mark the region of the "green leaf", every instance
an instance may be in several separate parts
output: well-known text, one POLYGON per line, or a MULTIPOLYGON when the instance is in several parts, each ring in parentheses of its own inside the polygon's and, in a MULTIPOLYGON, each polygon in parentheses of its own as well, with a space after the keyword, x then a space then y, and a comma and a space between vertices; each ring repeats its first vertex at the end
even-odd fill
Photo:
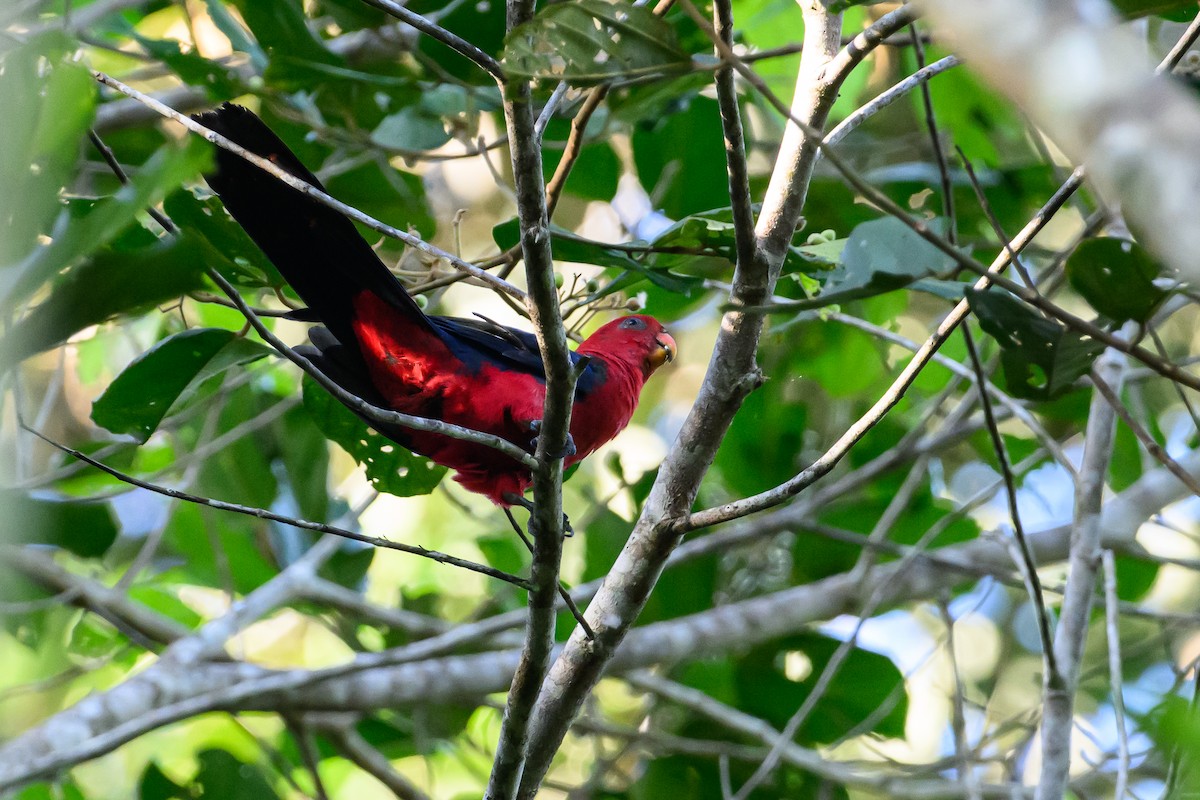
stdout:
POLYGON ((691 57, 679 48, 672 27, 647 8, 605 0, 578 0, 547 6, 528 23, 513 29, 506 38, 503 62, 508 73, 520 77, 567 81, 584 86, 613 79, 685 71, 691 67, 691 57))
POLYGON ((341 59, 328 50, 309 28, 302 4, 293 0, 235 0, 233 4, 237 7, 257 41, 273 60, 281 56, 302 61, 331 64, 341 64, 341 59))
POLYGON ((130 27, 127 34, 135 40, 152 56, 160 60, 186 83, 191 86, 203 88, 212 100, 221 100, 235 97, 244 92, 243 83, 237 72, 215 61, 205 58, 194 51, 184 52, 179 42, 171 39, 157 40, 142 36, 130 27))
POLYGON ((1019 300, 1006 293, 968 289, 966 297, 983 330, 997 340, 1001 348, 1001 360, 1009 392, 1022 399, 1048 400, 1067 392, 1076 380, 1089 371, 1093 362, 1105 348, 1103 344, 1069 330, 1062 324, 1042 317, 1019 300))
POLYGON ((286 413, 275 425, 276 436, 280 449, 279 456, 289 480, 292 493, 300 510, 301 516, 309 520, 326 522, 329 518, 330 508, 328 484, 329 450, 326 439, 316 427, 308 413, 302 408, 294 408, 286 413))
MULTIPOLYGON (((584 145, 565 185, 565 191, 572 195, 588 200, 610 201, 616 193, 621 172, 620 160, 608 142, 603 141, 584 145)), ((562 157, 562 152, 555 150, 546 150, 543 154, 543 170, 546 181, 552 177, 562 157)))
POLYGON ((1124 239, 1103 237, 1085 240, 1072 253, 1066 263, 1066 272, 1071 284, 1096 311, 1118 323, 1131 320, 1144 323, 1167 296, 1167 292, 1154 285, 1153 280, 1162 273, 1162 265, 1137 243, 1124 239))
POLYGON ((113 625, 102 618, 91 614, 84 614, 79 617, 71 627, 68 637, 68 648, 70 655, 81 663, 113 656, 116 650, 129 641, 113 625))
POLYGON ((1159 565, 1151 561, 1125 555, 1117 555, 1115 559, 1115 568, 1118 598, 1124 601, 1132 602, 1141 601, 1154 585, 1159 573, 1159 565))
POLYGON ((287 284, 281 274, 244 230, 226 211, 222 202, 214 194, 200 199, 191 189, 182 188, 167 196, 162 203, 166 213, 180 228, 206 241, 211 247, 211 252, 215 257, 212 265, 225 277, 239 286, 281 288, 287 284))
POLYGON ((441 481, 447 470, 380 435, 310 379, 306 378, 303 387, 304 406, 325 436, 339 445, 366 469, 367 477, 378 490, 397 496, 412 496, 429 494, 441 481))
POLYGON ((410 106, 384 118, 371 134, 371 141, 383 147, 407 150, 429 150, 437 148, 447 143, 451 136, 442 120, 438 117, 423 113, 420 109, 410 106))
POLYGON ((105 502, 64 500, 33 496, 16 490, 0 490, 0 509, 4 513, 6 536, 10 541, 51 545, 64 548, 82 557, 91 558, 102 556, 114 542, 118 534, 117 524, 109 505, 105 502))
MULTIPOLYGON (((165 529, 164 544, 175 565, 164 574, 162 580, 226 589, 231 585, 234 591, 244 594, 258 587, 278 574, 278 565, 267 559, 266 549, 260 546, 270 523, 255 518, 218 512, 193 504, 177 504, 165 529), (237 569, 229 570, 231 563, 237 569)), ((260 475, 255 479, 261 483, 264 476, 260 475)))
POLYGON ((729 204, 728 180, 719 110, 715 100, 701 96, 686 96, 677 99, 664 115, 641 120, 635 125, 631 139, 636 172, 640 181, 668 217, 678 219, 729 204))
MULTIPOLYGON (((872 720, 869 730, 884 736, 903 736, 907 704, 903 678, 897 667, 885 656, 856 647, 850 653, 795 738, 804 745, 834 741, 868 720, 872 720), (888 705, 897 689, 900 693, 898 702, 888 705)), ((734 674, 739 700, 737 707, 782 728, 810 694, 820 675, 840 645, 839 641, 820 634, 806 633, 785 638, 756 648, 738 660, 734 674), (789 664, 808 662, 807 674, 789 674, 789 664)))
MULTIPOLYGON (((68 57, 77 45, 57 32, 40 36, 0 54, 0 187, 0 267, 11 267, 35 250, 39 235, 51 234, 53 222, 60 212, 59 190, 69 179, 94 114, 95 85, 86 69, 68 57)), ((17 275, 17 269, 0 269, 0 296, 8 296, 17 275)))
MULTIPOLYGON (((864 222, 854 228, 846 240, 840 258, 840 266, 829 273, 823 288, 823 294, 864 289, 875 291, 887 291, 907 285, 920 278, 945 272, 953 268, 954 260, 922 238, 904 223, 892 216, 864 222)), ((928 227, 940 236, 947 230, 946 220, 939 219, 928 222, 928 227)))
POLYGON ((256 71, 260 72, 266 67, 267 61, 265 54, 250 37, 242 25, 227 8, 223 0, 205 0, 205 5, 209 15, 220 32, 226 36, 234 50, 240 51, 248 54, 256 71))
POLYGON ((197 628, 205 619, 190 606, 186 604, 172 591, 162 584, 142 584, 130 588, 128 592, 130 599, 142 604, 161 615, 190 628, 197 628))
POLYGON ((192 329, 168 337, 138 358, 123 371, 93 405, 91 417, 96 424, 114 433, 132 435, 143 443, 152 435, 170 411, 186 402, 203 382, 229 368, 258 360, 269 354, 271 350, 232 331, 217 329, 192 329))
POLYGON ((36 353, 58 345, 75 333, 89 326, 104 322, 118 314, 139 312, 203 286, 202 275, 211 257, 207 247, 186 234, 157 242, 153 246, 131 251, 105 248, 83 263, 71 269, 57 282, 50 296, 10 329, 9 334, 0 343, 0 369, 36 353))
MULTIPOLYGON (((393 168, 385 162, 381 164, 372 162, 336 175, 326 181, 328 192, 340 200, 378 219, 386 221, 401 220, 428 238, 436 231, 437 226, 431 215, 426 201, 424 185, 420 176, 393 168)), ((375 241, 380 234, 368 231, 368 241, 375 241)))
POLYGON ((239 760, 227 751, 212 749, 201 752, 198 757, 200 767, 192 782, 192 789, 199 789, 199 796, 232 800, 269 800, 280 797, 271 787, 259 768, 239 760))
POLYGON ((818 243, 801 245, 793 248, 804 260, 827 267, 835 267, 842 263, 842 256, 848 239, 840 239, 824 240, 818 243))
POLYGON ((1131 19, 1155 14, 1168 14, 1185 10, 1191 13, 1187 20, 1193 19, 1197 4, 1191 0, 1113 0, 1113 7, 1124 16, 1131 19))
POLYGON ((186 787, 175 783, 158 767, 157 763, 152 761, 145 767, 139 782, 139 800, 191 800, 191 793, 186 787))
POLYGON ((28 295, 61 270, 114 240, 133 224, 146 207, 158 202, 166 193, 203 169, 211 157, 210 147, 198 137, 189 137, 183 147, 174 146, 161 149, 138 170, 135 177, 114 195, 98 202, 82 217, 74 219, 65 211, 60 213, 51 242, 34 250, 10 275, 0 275, 0 305, 13 304, 28 295))

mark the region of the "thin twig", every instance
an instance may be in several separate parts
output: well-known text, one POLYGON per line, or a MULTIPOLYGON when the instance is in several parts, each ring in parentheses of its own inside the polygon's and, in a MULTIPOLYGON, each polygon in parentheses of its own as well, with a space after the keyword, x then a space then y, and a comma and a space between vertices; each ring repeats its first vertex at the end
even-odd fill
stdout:
MULTIPOLYGON (((957 230, 953 184, 936 118, 928 82, 923 80, 920 84, 921 99, 926 123, 930 136, 930 142, 941 183, 943 213, 948 221, 947 240, 953 245, 957 240, 957 230)), ((919 71, 926 66, 924 46, 915 23, 909 26, 913 51, 919 71)))
POLYGON ((1181 481, 1195 494, 1200 496, 1200 483, 1178 464, 1144 427, 1138 422, 1124 405, 1114 390, 1101 376, 1098 370, 1093 369, 1089 375, 1092 384, 1122 421, 1126 424, 1148 453, 1181 481))
POLYGON ((468 41, 434 23, 393 0, 364 0, 362 1, 404 22, 433 39, 446 45, 489 73, 499 84, 505 84, 506 77, 501 64, 488 54, 468 41))
POLYGON ((317 189, 266 159, 256 155, 230 140, 171 108, 153 97, 139 91, 100 71, 90 70, 94 79, 147 106, 160 115, 176 122, 210 142, 235 154, 270 174, 295 190, 369 228, 391 238, 396 239, 415 249, 446 261, 455 268, 467 273, 504 293, 523 299, 526 293, 514 286, 446 251, 429 244, 413 234, 383 223, 317 189))
POLYGON ((971 758, 972 754, 967 739, 965 712, 965 702, 962 677, 957 658, 956 640, 954 632, 955 622, 947 600, 944 595, 937 600, 937 607, 946 631, 946 639, 945 646, 951 669, 953 684, 952 726, 954 733, 956 756, 958 760, 959 779, 965 787, 968 800, 979 800, 979 780, 974 770, 971 758))
POLYGON ((151 483, 122 472, 79 451, 64 445, 27 426, 27 431, 53 447, 125 483, 165 496, 216 509, 245 515, 354 540, 382 548, 394 550, 420 556, 441 563, 466 569, 522 587, 527 588, 529 583, 524 579, 489 567, 425 548, 359 533, 323 523, 318 523, 279 514, 269 510, 236 504, 196 495, 151 483))
MULTIPOLYGON (((1050 617, 1045 601, 1036 566, 1019 513, 1017 491, 1011 465, 986 392, 980 390, 979 395, 988 430, 1005 485, 1006 495, 1013 532, 1020 558, 1018 564, 1035 609, 1046 672, 1052 676, 1058 676, 1058 669, 1055 659, 1050 617)), ((963 326, 962 330, 968 353, 980 388, 987 382, 969 326, 963 326)))

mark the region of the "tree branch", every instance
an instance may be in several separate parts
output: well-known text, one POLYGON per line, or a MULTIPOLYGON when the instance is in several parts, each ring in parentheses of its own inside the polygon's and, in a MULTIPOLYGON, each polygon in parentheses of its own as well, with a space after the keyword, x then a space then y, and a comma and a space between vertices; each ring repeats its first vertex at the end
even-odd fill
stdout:
MULTIPOLYGON (((644 604, 680 534, 662 524, 664 519, 686 513, 733 417, 746 395, 762 380, 754 360, 764 320, 761 315, 734 310, 726 313, 701 391, 660 471, 638 522, 586 615, 597 635, 593 642, 576 631, 552 669, 535 711, 528 758, 520 797, 532 797, 581 704, 599 679, 644 604)), ((770 294, 785 252, 797 223, 815 160, 816 144, 797 127, 789 124, 768 199, 758 223, 757 241, 752 260, 736 263, 730 302, 736 308, 760 305, 770 294), (782 248, 771 247, 777 241, 785 242, 782 248)), ((837 82, 826 78, 825 68, 838 51, 841 17, 810 0, 805 7, 805 42, 794 104, 795 115, 813 126, 822 127, 837 94, 837 82)))
MULTIPOLYGON (((516 795, 526 760, 530 717, 551 660, 564 524, 562 505, 563 456, 567 448, 577 372, 572 363, 557 295, 540 146, 530 83, 522 79, 504 86, 504 106, 514 178, 521 243, 529 294, 525 303, 536 334, 546 374, 546 387, 537 451, 538 466, 533 472, 534 505, 529 524, 534 541, 529 592, 529 614, 525 643, 508 695, 498 746, 485 796, 491 800, 508 800, 516 795)), ((534 0, 507 0, 507 30, 527 22, 534 14, 534 0)))
MULTIPOLYGON (((1044 690, 1044 708, 1041 734, 1042 760, 1037 796, 1038 800, 1056 800, 1064 795, 1069 774, 1075 699, 1101 558, 1102 534, 1101 506, 1116 431, 1116 412, 1102 392, 1096 391, 1089 409, 1084 453, 1076 490, 1067 582, 1053 645, 1055 671, 1046 671, 1044 690)), ((1108 350, 1099 360, 1094 368, 1098 376, 1118 394, 1125 372, 1125 359, 1116 351, 1108 350)), ((1136 325, 1129 322, 1125 331, 1132 332, 1136 325)))
MULTIPOLYGON (((519 656, 515 649, 433 659, 428 655, 461 645, 467 636, 520 618, 503 615, 469 632, 455 629, 440 637, 382 653, 360 655, 350 664, 319 671, 299 670, 276 671, 239 663, 193 664, 184 669, 156 664, 108 691, 95 693, 0 747, 0 790, 6 790, 110 751, 125 742, 170 722, 215 709, 283 711, 368 711, 383 707, 477 701, 483 695, 505 689, 515 672, 519 656)), ((933 596, 986 573, 1009 578, 1013 566, 1007 547, 1000 541, 981 539, 914 555, 906 564, 895 562, 876 567, 865 584, 850 572, 674 620, 651 624, 631 632, 611 662, 613 672, 719 655, 775 639, 853 609, 864 593, 880 592, 885 605, 933 596)), ((1187 488, 1165 469, 1156 469, 1107 502, 1096 523, 1102 546, 1133 553, 1140 552, 1134 537, 1139 527, 1166 506, 1189 495, 1187 488)), ((1071 528, 1066 526, 1029 534, 1029 545, 1039 565, 1064 559, 1070 551, 1071 528)), ((1200 451, 1179 460, 1191 474, 1200 474, 1200 451)))

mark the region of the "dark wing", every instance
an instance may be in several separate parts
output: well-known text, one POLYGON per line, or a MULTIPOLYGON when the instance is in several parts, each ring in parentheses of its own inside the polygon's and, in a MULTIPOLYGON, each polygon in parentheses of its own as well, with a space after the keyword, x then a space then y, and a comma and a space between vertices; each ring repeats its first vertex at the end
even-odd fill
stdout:
MULTIPOLYGON (((485 317, 474 319, 432 316, 428 318, 451 351, 469 370, 476 371, 486 363, 505 369, 520 371, 545 381, 545 370, 536 337, 530 332, 501 325, 485 317)), ((571 352, 572 364, 578 366, 581 362, 588 361, 577 383, 576 398, 581 400, 605 377, 606 371, 602 362, 571 352)))

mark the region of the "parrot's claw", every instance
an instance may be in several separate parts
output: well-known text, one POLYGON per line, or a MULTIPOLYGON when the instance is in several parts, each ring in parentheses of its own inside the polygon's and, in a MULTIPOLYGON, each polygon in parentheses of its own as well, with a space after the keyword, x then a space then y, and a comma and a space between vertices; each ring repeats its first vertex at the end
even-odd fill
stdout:
MULTIPOLYGON (((565 444, 560 453, 547 455, 553 460, 564 458, 568 458, 577 454, 578 450, 572 436, 568 432, 565 444)), ((540 434, 542 424, 542 420, 534 420, 529 423, 529 429, 534 435, 530 442, 530 449, 535 452, 539 444, 540 434)))

